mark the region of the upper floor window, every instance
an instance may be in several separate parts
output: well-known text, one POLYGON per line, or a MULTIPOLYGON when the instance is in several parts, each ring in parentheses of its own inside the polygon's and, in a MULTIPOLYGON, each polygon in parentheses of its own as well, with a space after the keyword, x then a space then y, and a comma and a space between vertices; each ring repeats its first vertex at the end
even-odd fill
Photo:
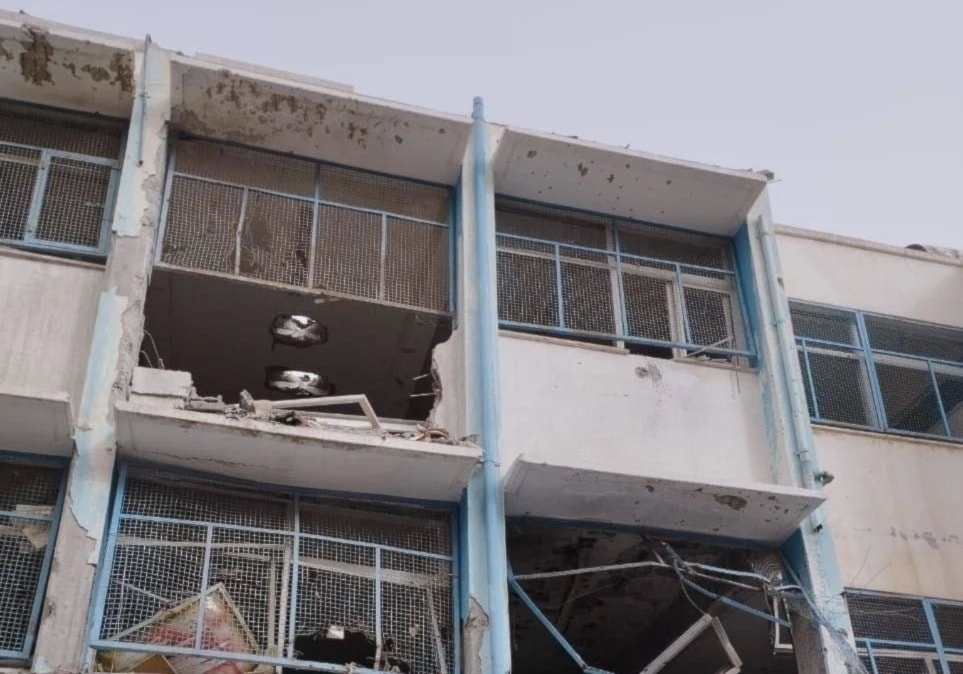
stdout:
POLYGON ((76 255, 106 255, 123 143, 124 123, 89 116, 7 104, 0 107, 0 243, 8 243, 42 251, 76 255))
POLYGON ((174 144, 168 178, 160 264, 268 281, 300 288, 442 313, 449 311, 449 231, 451 196, 450 188, 204 140, 181 138, 174 144))
POLYGON ((963 330, 866 313, 793 302, 790 308, 810 414, 814 421, 853 425, 895 432, 963 439, 963 330))
POLYGON ((0 460, 0 660, 24 661, 30 657, 40 616, 47 575, 51 562, 58 518, 63 498, 65 471, 63 466, 34 462, 29 459, 5 457, 0 460))
POLYGON ((659 357, 690 356, 726 358, 751 352, 729 243, 722 240, 604 216, 584 213, 499 197, 496 202, 499 319, 503 327, 626 344, 631 350, 659 357))
POLYGON ((847 590, 846 598, 858 651, 867 670, 876 674, 901 674, 906 672, 935 673, 954 673, 963 671, 963 603, 908 596, 899 596, 847 590))

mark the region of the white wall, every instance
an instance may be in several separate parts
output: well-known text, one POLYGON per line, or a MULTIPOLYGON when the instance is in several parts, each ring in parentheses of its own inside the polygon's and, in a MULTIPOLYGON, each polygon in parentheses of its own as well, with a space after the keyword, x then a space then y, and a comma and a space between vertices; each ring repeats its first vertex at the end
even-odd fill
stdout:
POLYGON ((881 591, 963 600, 963 461, 963 449, 956 445, 888 437, 882 434, 815 427, 814 435, 823 468, 835 475, 835 480, 827 487, 829 522, 833 533, 843 581, 846 586, 881 591))
POLYGON ((738 483, 772 481, 760 386, 757 375, 753 372, 630 355, 556 340, 501 334, 500 343, 502 439, 502 467, 505 472, 520 453, 528 460, 624 473, 698 481, 738 483))
POLYGON ((68 392, 75 414, 80 400, 104 271, 97 266, 0 250, 0 380, 0 385, 44 393, 68 392))
POLYGON ((859 309, 948 325, 963 326, 963 302, 958 301, 958 294, 963 286, 963 266, 960 262, 897 248, 823 234, 780 228, 777 237, 786 291, 789 298, 859 309))

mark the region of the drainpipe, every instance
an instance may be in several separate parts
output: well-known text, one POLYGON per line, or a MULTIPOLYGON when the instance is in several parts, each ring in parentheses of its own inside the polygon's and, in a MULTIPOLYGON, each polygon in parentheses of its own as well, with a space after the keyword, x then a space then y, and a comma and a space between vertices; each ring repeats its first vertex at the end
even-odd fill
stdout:
POLYGON ((481 410, 481 434, 484 495, 484 515, 489 602, 488 606, 492 665, 493 674, 508 674, 511 669, 506 535, 499 460, 498 349, 497 299, 494 294, 496 266, 494 243, 494 225, 488 205, 488 199, 491 189, 488 178, 486 130, 483 99, 477 96, 473 103, 473 157, 474 211, 476 226, 476 263, 478 279, 477 290, 476 342, 481 410))
MULTIPOLYGON (((759 216, 758 223, 764 266, 774 320, 774 327, 779 341, 778 358, 784 377, 786 393, 789 397, 794 444, 804 486, 808 489, 820 489, 822 485, 817 480, 818 468, 813 447, 813 438, 809 424, 808 407, 805 397, 801 372, 793 361, 796 348, 789 316, 788 303, 784 297, 781 270, 772 224, 763 216, 759 216)), ((818 530, 822 525, 816 521, 818 511, 814 515, 814 527, 818 530)))

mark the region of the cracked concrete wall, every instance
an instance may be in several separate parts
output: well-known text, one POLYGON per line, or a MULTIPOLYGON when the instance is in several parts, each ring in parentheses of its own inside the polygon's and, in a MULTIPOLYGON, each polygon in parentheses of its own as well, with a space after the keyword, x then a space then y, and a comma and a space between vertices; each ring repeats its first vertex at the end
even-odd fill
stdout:
POLYGON ((79 671, 85 659, 84 647, 88 614, 110 500, 110 489, 116 452, 113 401, 126 399, 138 357, 143 330, 143 315, 161 199, 170 107, 170 78, 169 55, 153 46, 136 57, 136 80, 146 82, 146 97, 135 101, 114 220, 110 253, 105 271, 75 438, 75 453, 70 472, 64 514, 58 534, 33 664, 34 672, 79 671))

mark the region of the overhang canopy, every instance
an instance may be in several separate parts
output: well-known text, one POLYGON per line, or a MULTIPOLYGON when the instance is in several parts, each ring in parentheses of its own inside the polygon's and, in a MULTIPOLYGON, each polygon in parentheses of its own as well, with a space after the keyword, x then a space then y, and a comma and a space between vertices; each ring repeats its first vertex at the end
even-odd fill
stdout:
POLYGON ((0 442, 1 450, 15 451, 67 457, 73 454, 73 425, 69 394, 65 392, 46 393, 4 386, 0 391, 0 442))
POLYGON ((564 466, 530 462, 521 456, 511 465, 505 480, 506 513, 511 516, 528 516, 590 523, 595 522, 674 531, 757 543, 780 544, 789 537, 801 521, 825 500, 819 492, 772 484, 750 483, 737 485, 696 482, 652 476, 611 473, 564 466))
POLYGON ((118 452, 125 457, 264 483, 363 494, 375 494, 423 500, 457 501, 480 458, 480 452, 474 448, 381 436, 375 432, 295 427, 251 419, 229 419, 221 415, 168 408, 141 403, 119 402, 116 406, 118 452))
POLYGON ((140 46, 136 41, 99 33, 83 31, 13 12, 0 11, 0 91, 4 98, 121 118, 129 117, 135 89, 133 51, 140 46))
POLYGON ((454 186, 459 175, 471 128, 471 118, 434 112, 363 96, 338 88, 291 81, 271 73, 234 67, 228 69, 219 64, 175 55, 172 59, 173 119, 178 128, 198 135, 409 178, 454 186))
POLYGON ((767 178, 756 172, 727 169, 616 148, 577 139, 508 127, 504 129, 494 156, 494 179, 496 192, 509 196, 723 236, 732 236, 745 221, 747 213, 766 186, 767 178))

